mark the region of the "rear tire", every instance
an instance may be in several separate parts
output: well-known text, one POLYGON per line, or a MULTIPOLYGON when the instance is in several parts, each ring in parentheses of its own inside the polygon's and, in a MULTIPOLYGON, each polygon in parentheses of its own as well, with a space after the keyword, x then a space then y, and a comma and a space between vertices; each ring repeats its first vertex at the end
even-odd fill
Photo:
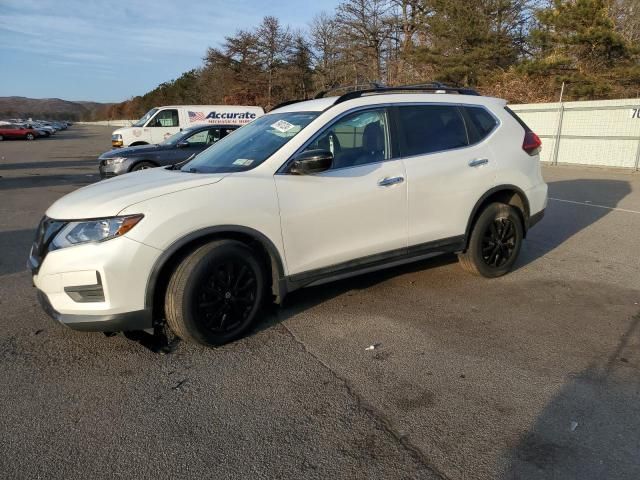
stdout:
POLYGON ((145 161, 143 161, 134 165, 131 171, 138 171, 157 167, 159 166, 154 163, 145 161))
POLYGON ((248 329, 259 315, 265 296, 265 273, 263 267, 252 250, 243 243, 232 240, 218 240, 197 248, 180 263, 173 273, 168 286, 165 298, 165 310, 167 325, 178 337, 208 346, 222 345, 238 338, 248 329))
POLYGON ((4 139, 4 138, 1 134, 0 136, 0 141, 3 141, 4 139))
POLYGON ((464 252, 458 255, 459 261, 463 269, 471 273, 489 278, 499 277, 511 271, 520 251, 524 235, 524 231, 521 217, 514 207, 500 203, 491 203, 482 212, 475 223, 469 240, 468 249, 464 252))
POLYGON ((35 136, 31 133, 27 133, 25 137, 26 139, 26 140, 30 141, 35 139, 35 136))

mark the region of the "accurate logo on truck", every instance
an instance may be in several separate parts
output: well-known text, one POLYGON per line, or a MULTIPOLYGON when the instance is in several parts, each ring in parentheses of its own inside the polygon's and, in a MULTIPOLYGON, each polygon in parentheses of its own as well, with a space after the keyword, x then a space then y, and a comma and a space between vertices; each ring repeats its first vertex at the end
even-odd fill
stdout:
POLYGON ((204 122, 212 124, 245 124, 250 122, 256 118, 258 114, 251 112, 220 112, 212 111, 206 115, 202 112, 187 111, 190 123, 197 122, 204 122))

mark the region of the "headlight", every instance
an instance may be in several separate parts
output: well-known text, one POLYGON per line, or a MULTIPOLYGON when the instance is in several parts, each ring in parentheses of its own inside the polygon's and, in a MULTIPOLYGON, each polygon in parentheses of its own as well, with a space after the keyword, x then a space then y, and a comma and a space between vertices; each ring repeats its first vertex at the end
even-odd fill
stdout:
POLYGON ((120 134, 113 134, 112 136, 112 140, 122 140, 122 135, 120 134))
POLYGON ((127 160, 127 158, 123 157, 113 157, 115 158, 110 158, 105 160, 105 164, 107 165, 120 164, 127 160))
POLYGON ((143 215, 134 215, 130 216, 125 216, 91 220, 76 222, 70 222, 56 235, 51 244, 54 250, 80 244, 92 242, 102 242, 123 235, 133 228, 143 217, 143 215))

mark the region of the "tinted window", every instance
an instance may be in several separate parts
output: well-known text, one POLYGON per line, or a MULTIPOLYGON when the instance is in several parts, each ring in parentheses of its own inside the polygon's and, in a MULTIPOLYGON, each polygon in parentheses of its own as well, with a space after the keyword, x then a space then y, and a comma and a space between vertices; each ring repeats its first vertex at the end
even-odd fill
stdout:
POLYGON ((366 110, 347 115, 336 122, 328 128, 304 150, 322 149, 331 151, 334 156, 333 169, 363 165, 382 161, 390 157, 388 138, 387 116, 385 110, 366 110))
POLYGON ((463 147, 469 144, 465 125, 458 108, 454 106, 422 105, 418 106, 399 106, 399 130, 404 139, 402 150, 402 156, 411 156, 436 152, 463 147))
POLYGON ((470 129, 473 133, 472 138, 473 143, 479 142, 488 136, 493 130, 497 124, 495 118, 483 108, 479 107, 464 107, 471 127, 470 129))

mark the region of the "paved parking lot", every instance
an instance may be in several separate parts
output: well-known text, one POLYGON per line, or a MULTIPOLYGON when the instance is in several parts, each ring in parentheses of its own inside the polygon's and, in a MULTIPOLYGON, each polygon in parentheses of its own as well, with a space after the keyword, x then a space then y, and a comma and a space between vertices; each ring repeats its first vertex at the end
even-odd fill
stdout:
POLYGON ((606 170, 557 167, 543 169, 552 197, 545 220, 530 233, 515 272, 501 279, 487 280, 466 275, 449 256, 294 293, 245 339, 215 350, 181 344, 175 353, 163 357, 120 335, 108 338, 100 334, 73 332, 53 323, 38 307, 25 264, 34 228, 49 204, 67 192, 97 180, 95 155, 109 148, 109 128, 76 125, 48 140, 0 142, 0 469, 5 478, 279 478, 614 479, 640 479, 640 175, 606 170))

